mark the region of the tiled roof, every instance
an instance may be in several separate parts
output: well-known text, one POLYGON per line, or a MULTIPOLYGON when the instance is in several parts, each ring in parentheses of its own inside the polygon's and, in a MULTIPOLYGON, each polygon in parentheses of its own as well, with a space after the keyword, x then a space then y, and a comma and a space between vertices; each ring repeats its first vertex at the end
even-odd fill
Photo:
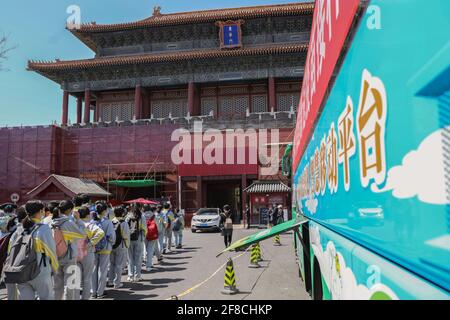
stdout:
POLYGON ((28 70, 41 72, 45 72, 65 70, 73 70, 86 69, 96 67, 104 67, 128 65, 139 64, 148 64, 164 62, 174 62, 188 60, 197 60, 215 58, 261 55, 291 53, 300 52, 306 52, 308 49, 308 44, 285 44, 281 45, 276 45, 247 48, 232 50, 224 50, 218 49, 176 52, 151 54, 105 57, 81 60, 63 61, 34 61, 30 60, 28 63, 28 70))
POLYGON ((47 188, 50 184, 54 184, 67 194, 71 196, 82 194, 86 194, 92 196, 106 196, 111 195, 106 190, 93 181, 86 179, 82 179, 52 174, 45 180, 35 188, 28 193, 28 195, 34 195, 38 194, 47 188))
POLYGON ((263 17, 304 14, 312 14, 314 9, 314 2, 307 3, 298 3, 275 5, 257 6, 225 9, 221 9, 197 11, 155 15, 146 19, 134 22, 126 23, 100 25, 95 23, 83 24, 80 29, 72 30, 74 33, 95 32, 102 32, 117 31, 147 27, 154 27, 175 25, 208 22, 220 20, 247 19, 263 17))
POLYGON ((280 181, 256 181, 251 185, 244 190, 245 192, 250 193, 269 193, 286 192, 290 192, 291 188, 287 186, 287 185, 280 181))

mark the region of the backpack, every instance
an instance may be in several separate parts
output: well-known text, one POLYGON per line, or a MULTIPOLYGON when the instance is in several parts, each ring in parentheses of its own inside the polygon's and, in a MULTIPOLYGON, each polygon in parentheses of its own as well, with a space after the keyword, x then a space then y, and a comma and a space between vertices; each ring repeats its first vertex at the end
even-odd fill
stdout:
POLYGON ((168 214, 172 212, 169 211, 166 213, 167 221, 166 229, 170 229, 172 224, 172 219, 171 221, 170 214, 168 214))
POLYGON ((139 219, 136 217, 132 217, 128 222, 130 229, 130 240, 133 241, 137 241, 139 238, 140 233, 139 226, 139 219))
POLYGON ((4 263, 7 258, 8 254, 8 249, 9 243, 13 233, 10 233, 0 238, 0 275, 1 275, 4 263))
POLYGON ((68 251, 68 245, 65 240, 63 234, 64 233, 60 230, 63 223, 59 226, 52 226, 53 232, 53 237, 55 241, 56 247, 56 254, 58 258, 62 258, 65 257, 68 251))
MULTIPOLYGON (((107 238, 106 233, 105 231, 105 236, 96 244, 95 248, 95 252, 98 252, 104 250, 107 246, 108 239, 107 238)), ((94 220, 93 223, 104 231, 103 227, 101 223, 101 221, 94 220)))
POLYGON ((78 240, 77 245, 77 262, 81 262, 85 257, 88 253, 88 240, 89 239, 86 238, 78 240))
POLYGON ((116 223, 113 222, 115 232, 116 236, 116 240, 113 246, 113 249, 115 249, 119 247, 122 243, 123 239, 121 229, 121 221, 117 221, 116 223))
POLYGON ((173 231, 179 231, 181 229, 182 225, 180 217, 177 217, 174 221, 173 227, 173 231))
MULTIPOLYGON (((40 273, 40 264, 37 263, 37 254, 34 248, 33 232, 35 229, 34 227, 28 234, 24 229, 21 233, 12 243, 10 252, 6 259, 3 270, 4 274, 4 283, 22 284, 30 281, 36 278, 40 273)), ((45 255, 43 253, 42 256, 41 262, 45 260, 45 255)))
POLYGON ((159 239, 158 238, 158 229, 154 218, 147 220, 146 224, 147 226, 147 232, 146 239, 150 241, 159 239))
POLYGON ((225 221, 225 223, 224 228, 227 229, 233 229, 233 223, 231 218, 229 217, 227 217, 225 221))

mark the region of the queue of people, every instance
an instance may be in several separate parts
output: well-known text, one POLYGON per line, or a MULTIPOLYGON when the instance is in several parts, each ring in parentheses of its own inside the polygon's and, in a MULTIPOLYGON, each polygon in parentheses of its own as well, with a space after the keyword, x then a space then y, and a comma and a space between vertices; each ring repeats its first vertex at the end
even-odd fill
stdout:
POLYGON ((148 271, 153 270, 153 257, 160 263, 163 259, 163 255, 173 250, 182 248, 182 235, 184 227, 184 217, 168 203, 156 206, 145 205, 119 206, 113 208, 105 202, 97 201, 94 205, 87 195, 79 195, 72 200, 67 200, 45 204, 40 201, 29 201, 11 214, 0 239, 0 266, 1 280, 6 284, 8 300, 76 300, 101 299, 107 297, 106 287, 117 289, 122 287, 122 275, 126 268, 128 282, 142 282, 142 265, 148 271))

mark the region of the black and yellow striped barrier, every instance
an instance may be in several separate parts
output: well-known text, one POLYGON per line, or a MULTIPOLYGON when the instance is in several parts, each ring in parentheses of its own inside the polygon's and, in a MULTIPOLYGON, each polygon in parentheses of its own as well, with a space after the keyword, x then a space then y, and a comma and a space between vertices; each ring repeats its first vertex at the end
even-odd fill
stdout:
POLYGON ((259 242, 255 245, 257 245, 258 255, 258 262, 263 261, 262 256, 260 243, 259 242))
POLYGON ((281 246, 281 244, 280 235, 276 235, 274 238, 274 245, 281 246))
POLYGON ((250 257, 250 262, 249 267, 252 268, 259 268, 260 266, 258 262, 259 257, 259 253, 258 244, 253 244, 250 257))
POLYGON ((228 294, 230 295, 235 294, 239 291, 236 287, 236 282, 233 263, 231 258, 229 258, 226 267, 224 281, 224 288, 221 292, 224 294, 228 294))

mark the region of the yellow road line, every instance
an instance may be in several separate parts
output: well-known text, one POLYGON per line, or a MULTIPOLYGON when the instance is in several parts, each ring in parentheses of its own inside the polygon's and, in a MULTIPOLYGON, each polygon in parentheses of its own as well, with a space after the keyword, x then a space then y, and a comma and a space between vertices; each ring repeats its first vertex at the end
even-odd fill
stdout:
MULTIPOLYGON (((175 296, 178 298, 179 298, 186 295, 190 293, 204 284, 210 280, 219 272, 226 266, 227 262, 226 262, 220 266, 217 270, 206 279, 198 284, 188 289, 182 293, 178 295, 175 296)), ((240 257, 249 251, 248 250, 248 249, 246 250, 240 254, 232 258, 234 260, 240 257)), ((171 300, 171 298, 169 298, 165 300, 171 300)))

